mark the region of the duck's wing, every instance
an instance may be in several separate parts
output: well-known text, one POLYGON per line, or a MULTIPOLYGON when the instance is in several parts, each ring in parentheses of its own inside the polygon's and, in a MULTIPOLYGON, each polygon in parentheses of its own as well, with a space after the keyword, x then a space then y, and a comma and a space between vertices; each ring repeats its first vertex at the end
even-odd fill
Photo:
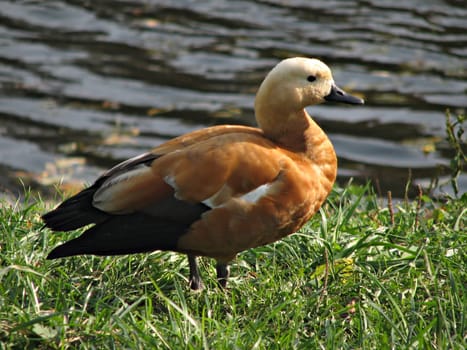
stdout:
POLYGON ((180 136, 162 144, 150 151, 122 162, 106 171, 95 181, 93 185, 65 201, 54 210, 42 216, 45 225, 55 231, 70 231, 91 223, 97 223, 107 218, 109 214, 118 214, 118 210, 105 210, 105 206, 111 209, 111 201, 116 203, 126 202, 120 214, 133 212, 146 205, 148 201, 153 203, 169 197, 173 191, 151 171, 153 161, 165 155, 182 150, 188 147, 194 146, 212 138, 233 133, 251 134, 261 136, 260 129, 242 126, 231 126, 227 125, 207 128, 199 130, 180 136), (128 192, 132 192, 130 196, 124 197, 128 192), (96 192, 101 195, 96 199, 96 192), (104 210, 98 210, 101 205, 104 210))
POLYGON ((210 208, 223 204, 231 198, 240 196, 272 181, 280 171, 281 161, 275 157, 278 153, 274 145, 259 134, 241 133, 235 132, 215 136, 171 151, 162 155, 158 154, 161 149, 156 149, 149 153, 125 162, 111 170, 98 181, 99 185, 93 196, 93 207, 110 214, 129 214, 138 211, 151 212, 157 216, 165 200, 177 200, 190 203, 202 203, 210 208))
MULTIPOLYGON (((273 143, 263 137, 260 132, 247 132, 216 132, 208 137, 200 133, 194 139, 185 139, 184 143, 163 145, 150 152, 123 162, 106 172, 89 188, 64 202, 57 209, 43 216, 46 225, 54 230, 70 230, 92 223, 96 224, 81 236, 57 248, 50 254, 49 258, 80 254, 98 254, 107 255, 166 249, 213 256, 212 247, 204 251, 198 247, 191 249, 188 245, 180 246, 180 238, 191 233, 193 223, 204 221, 205 213, 226 205, 233 200, 242 199, 246 207, 260 199, 278 178, 283 162, 280 155, 273 143)), ((209 221, 223 226, 240 214, 237 208, 230 211, 218 211, 209 217, 209 221)), ((225 245, 221 237, 230 232, 220 233, 215 242, 205 242, 209 246, 220 244, 225 245)), ((230 250, 234 256, 239 247, 235 246, 230 250)))

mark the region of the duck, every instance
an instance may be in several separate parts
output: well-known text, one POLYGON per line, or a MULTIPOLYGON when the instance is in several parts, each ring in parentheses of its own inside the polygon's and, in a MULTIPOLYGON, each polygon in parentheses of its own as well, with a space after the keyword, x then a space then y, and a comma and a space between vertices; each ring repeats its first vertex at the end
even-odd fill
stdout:
POLYGON ((282 60, 266 75, 257 92, 254 105, 257 127, 237 125, 217 125, 194 131, 169 140, 148 152, 122 162, 103 173, 92 185, 66 200, 42 217, 45 226, 53 231, 71 231, 90 225, 81 235, 58 246, 49 253, 47 260, 79 255, 95 255, 104 256, 162 251, 171 251, 187 255, 189 268, 188 285, 194 290, 204 288, 197 261, 199 256, 215 259, 217 280, 220 287, 225 288, 229 277, 229 265, 240 252, 277 241, 299 230, 319 209, 332 189, 337 174, 337 157, 330 139, 308 113, 306 107, 326 102, 335 102, 361 106, 365 101, 343 91, 334 81, 330 68, 317 58, 295 57, 282 60))

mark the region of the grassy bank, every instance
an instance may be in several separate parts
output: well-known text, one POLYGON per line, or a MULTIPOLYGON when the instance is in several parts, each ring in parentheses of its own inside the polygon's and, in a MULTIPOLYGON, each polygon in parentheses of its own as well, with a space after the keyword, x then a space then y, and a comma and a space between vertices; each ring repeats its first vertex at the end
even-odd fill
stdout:
POLYGON ((11 206, 5 203, 0 210, 1 249, 0 284, 0 341, 2 349, 53 349, 57 348, 110 349, 372 349, 448 349, 461 349, 465 346, 467 330, 467 248, 466 217, 467 197, 438 201, 422 196, 413 201, 387 204, 386 200, 378 199, 369 187, 350 186, 346 189, 336 189, 323 209, 298 233, 278 243, 245 252, 233 263, 231 280, 227 292, 216 287, 214 265, 208 259, 200 261, 207 289, 195 293, 188 290, 186 278, 188 268, 185 256, 162 252, 120 257, 76 257, 53 261, 44 260, 49 250, 72 235, 56 234, 41 229, 40 214, 51 207, 37 198, 29 198, 30 205, 11 206))

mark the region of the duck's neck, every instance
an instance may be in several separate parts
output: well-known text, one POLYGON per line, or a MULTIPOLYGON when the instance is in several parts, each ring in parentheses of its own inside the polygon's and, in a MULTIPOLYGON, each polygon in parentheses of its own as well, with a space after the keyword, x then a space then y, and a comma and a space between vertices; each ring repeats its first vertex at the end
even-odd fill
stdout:
POLYGON ((315 121, 309 115, 303 108, 302 110, 286 114, 288 117, 283 118, 284 114, 280 118, 265 118, 264 121, 258 118, 258 123, 266 136, 282 147, 291 151, 302 154, 316 165, 320 167, 323 173, 328 180, 333 184, 336 176, 337 162, 336 154, 333 147, 328 137, 315 121))

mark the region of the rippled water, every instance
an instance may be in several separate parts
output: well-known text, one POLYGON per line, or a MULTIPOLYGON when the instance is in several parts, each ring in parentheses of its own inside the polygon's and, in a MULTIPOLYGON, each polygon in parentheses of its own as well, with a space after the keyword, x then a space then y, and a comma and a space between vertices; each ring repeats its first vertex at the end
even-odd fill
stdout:
MULTIPOLYGON (((328 133, 335 146, 340 161, 339 178, 342 182, 352 177, 362 181, 373 179, 382 190, 402 195, 410 171, 415 183, 427 183, 434 177, 445 175, 452 155, 444 141, 445 109, 463 113, 467 104, 467 9, 465 1, 417 0, 266 1, 9 1, 1 0, 0 12, 0 183, 5 191, 14 191, 18 186, 17 178, 43 189, 54 183, 90 182, 105 168, 123 159, 145 151, 170 138, 195 129, 222 123, 254 124, 253 100, 255 92, 265 74, 282 58, 299 55, 321 58, 332 67, 335 79, 342 87, 365 98, 367 104, 362 107, 323 105, 311 108, 310 112, 328 133)), ((467 191, 467 178, 464 173, 460 178, 461 191, 467 191)))

